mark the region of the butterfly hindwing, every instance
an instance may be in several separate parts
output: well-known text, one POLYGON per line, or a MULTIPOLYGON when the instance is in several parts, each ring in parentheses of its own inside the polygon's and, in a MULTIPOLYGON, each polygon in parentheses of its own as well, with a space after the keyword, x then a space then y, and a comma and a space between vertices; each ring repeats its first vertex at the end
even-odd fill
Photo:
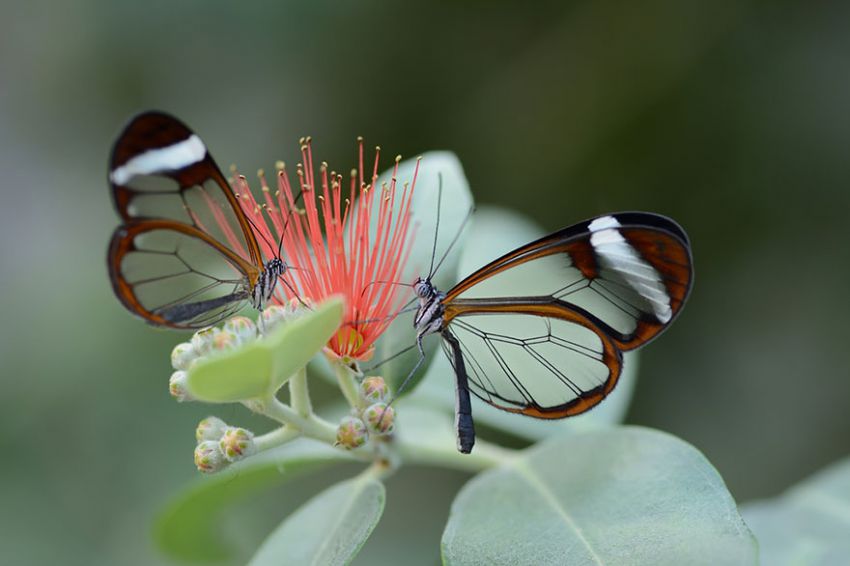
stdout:
POLYGON ((258 276, 256 268, 237 254, 194 227, 169 220, 130 221, 116 229, 110 243, 108 258, 109 269, 114 291, 126 308, 153 324, 175 328, 192 329, 205 327, 235 313, 248 295, 248 282, 258 276))

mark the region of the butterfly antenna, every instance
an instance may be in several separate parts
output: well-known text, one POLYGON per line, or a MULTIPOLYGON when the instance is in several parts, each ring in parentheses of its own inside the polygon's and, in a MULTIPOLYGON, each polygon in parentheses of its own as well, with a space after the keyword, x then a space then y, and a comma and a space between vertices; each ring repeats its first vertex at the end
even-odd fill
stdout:
MULTIPOLYGON (((269 249, 274 249, 274 243, 269 240, 265 235, 257 226, 251 218, 246 214, 245 217, 254 229, 255 233, 259 234, 266 243, 271 248, 269 249)), ((262 257, 261 260, 262 262, 262 257)))
POLYGON ((419 308, 419 305, 413 305, 413 302, 418 299, 413 298, 398 311, 390 315, 383 317, 368 319, 359 319, 342 323, 349 326, 357 324, 364 324, 377 322, 381 322, 394 319, 404 313, 413 311, 419 308))
POLYGON ((411 285, 407 283, 390 281, 373 281, 365 285, 361 293, 361 298, 365 294, 367 289, 372 285, 379 284, 385 284, 401 286, 411 287, 411 285))
POLYGON ((450 252, 453 246, 455 245, 475 210, 473 205, 469 210, 460 227, 455 235, 452 240, 450 244, 437 264, 434 270, 435 272, 439 270, 440 267, 450 252))
POLYGON ((442 173, 438 171, 438 194, 437 211, 435 231, 429 270, 427 278, 429 281, 434 271, 434 262, 436 254, 436 250, 438 239, 440 219, 441 209, 442 185, 442 173))
POLYGON ((292 205, 295 209, 290 209, 287 218, 281 231, 277 257, 280 258, 282 257, 282 248, 285 234, 289 223, 291 219, 293 214, 296 213, 298 203, 302 198, 304 192, 302 188, 294 200, 292 205))

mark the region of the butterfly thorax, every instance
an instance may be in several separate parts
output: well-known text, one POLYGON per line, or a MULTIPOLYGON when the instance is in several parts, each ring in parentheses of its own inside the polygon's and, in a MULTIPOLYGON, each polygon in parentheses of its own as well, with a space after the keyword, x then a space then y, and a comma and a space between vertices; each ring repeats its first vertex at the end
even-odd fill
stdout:
POLYGON ((414 291, 419 301, 419 306, 414 321, 414 327, 417 331, 419 337, 440 331, 443 327, 444 306, 442 302, 445 297, 445 294, 436 289, 428 279, 417 279, 414 285, 414 291))
POLYGON ((252 306, 261 311, 272 298, 277 284, 278 279, 286 270, 286 265, 280 258, 274 258, 267 262, 255 285, 251 291, 251 296, 252 306))

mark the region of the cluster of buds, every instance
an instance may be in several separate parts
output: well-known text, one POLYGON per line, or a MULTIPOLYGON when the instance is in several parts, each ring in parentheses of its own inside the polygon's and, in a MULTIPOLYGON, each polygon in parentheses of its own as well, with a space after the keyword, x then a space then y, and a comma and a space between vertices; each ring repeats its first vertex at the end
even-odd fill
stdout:
POLYGON ((347 416, 342 419, 337 429, 337 444, 347 449, 353 449, 364 445, 371 435, 380 437, 392 435, 394 427, 395 410, 386 403, 389 393, 386 382, 379 376, 365 377, 360 384, 359 393, 366 407, 362 409, 353 409, 353 414, 347 416))
POLYGON ((205 328, 195 333, 190 340, 176 345, 171 354, 171 363, 174 371, 169 381, 169 389, 172 396, 179 402, 194 400, 186 387, 187 372, 196 363, 207 356, 233 349, 255 340, 272 331, 284 322, 299 317, 304 313, 305 305, 296 299, 292 299, 286 306, 270 305, 263 310, 260 317, 259 325, 249 318, 242 316, 236 316, 229 319, 220 328, 216 327, 205 328))
POLYGON ((197 445, 194 454, 195 465, 202 473, 213 473, 221 470, 228 465, 254 453, 256 449, 252 432, 242 428, 229 426, 219 418, 210 416, 201 421, 196 430, 197 445))
MULTIPOLYGON (((186 387, 187 372, 196 363, 208 355, 233 349, 240 345, 257 339, 258 334, 257 327, 251 319, 241 316, 237 316, 228 320, 221 328, 211 327, 200 330, 193 335, 190 341, 177 344, 171 352, 171 361, 174 371, 169 380, 169 389, 172 396, 179 402, 194 400, 186 387)), ((282 307, 274 307, 282 310, 282 307)))

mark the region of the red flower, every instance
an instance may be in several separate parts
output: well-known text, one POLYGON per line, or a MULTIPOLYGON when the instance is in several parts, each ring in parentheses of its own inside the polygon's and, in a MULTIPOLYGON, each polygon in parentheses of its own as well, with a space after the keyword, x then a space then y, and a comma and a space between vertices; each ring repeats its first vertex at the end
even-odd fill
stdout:
MULTIPOLYGON (((404 183, 399 195, 396 177, 401 156, 396 157, 391 181, 377 188, 380 148, 376 148, 374 162, 367 181, 364 168, 363 140, 358 138, 358 166, 350 172, 348 195, 342 195, 343 175, 328 170, 327 163, 320 163, 318 179, 315 174, 310 137, 302 140, 302 162, 297 165, 298 186, 303 194, 303 209, 298 206, 298 196, 290 183, 285 165, 279 161, 277 168, 277 190, 272 191, 261 170, 260 177, 264 202, 260 203, 253 196, 244 177, 239 175, 232 181, 243 209, 253 223, 265 257, 269 259, 278 256, 275 248, 283 231, 282 258, 289 267, 283 278, 303 301, 320 302, 331 295, 340 294, 345 297, 347 321, 328 345, 328 350, 336 356, 365 361, 372 356, 374 343, 390 324, 402 301, 402 292, 409 292, 409 286, 394 284, 399 278, 408 259, 413 235, 410 228, 411 204, 419 166, 418 160, 411 183, 404 183), (380 198, 375 198, 374 191, 380 191, 380 198)), ((285 295, 292 298, 293 293, 285 286, 278 286, 277 302, 282 302, 285 295)))

